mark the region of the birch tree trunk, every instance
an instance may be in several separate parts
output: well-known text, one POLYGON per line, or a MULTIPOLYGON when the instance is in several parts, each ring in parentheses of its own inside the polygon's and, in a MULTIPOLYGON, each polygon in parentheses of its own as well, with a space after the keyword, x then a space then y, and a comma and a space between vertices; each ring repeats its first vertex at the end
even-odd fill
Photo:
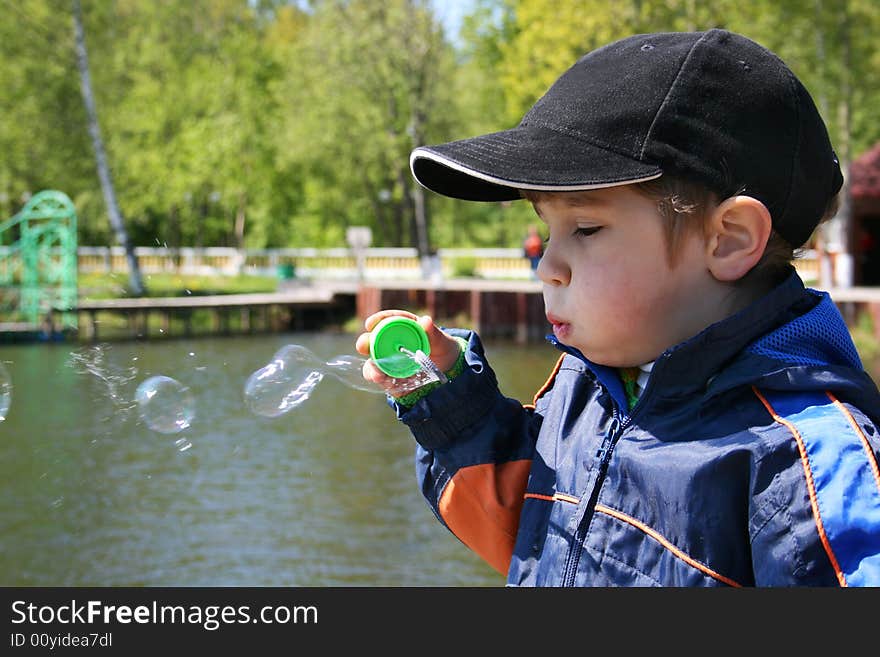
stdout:
POLYGON ((81 90, 88 117, 88 129, 92 139, 98 173, 111 225, 117 240, 124 248, 129 270, 129 285, 132 295, 139 297, 146 294, 138 262, 126 230, 116 199, 112 180, 101 136, 91 83, 80 0, 73 0, 73 16, 75 32, 77 60, 81 84, 81 90))

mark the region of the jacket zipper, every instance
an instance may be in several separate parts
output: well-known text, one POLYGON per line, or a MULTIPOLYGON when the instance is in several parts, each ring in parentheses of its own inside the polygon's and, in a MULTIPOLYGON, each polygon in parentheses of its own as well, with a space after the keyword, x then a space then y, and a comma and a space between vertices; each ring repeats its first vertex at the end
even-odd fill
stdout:
POLYGON ((649 377, 648 383, 634 407, 626 417, 621 422, 619 410, 616 403, 613 404, 613 412, 611 421, 596 455, 599 459, 598 473, 589 499, 569 549, 563 573, 562 586, 567 587, 574 586, 583 543, 595 511, 600 490, 606 476, 613 450, 622 433, 631 423, 634 416, 643 403, 653 385, 654 377, 649 377))
POLYGON ((594 514, 600 490, 605 478, 612 453, 615 445, 628 421, 624 424, 619 419, 617 410, 615 409, 611 422, 600 447, 596 455, 600 458, 597 477, 583 516, 579 524, 567 556, 562 585, 566 587, 574 586, 579 561, 582 550, 582 545, 594 514))

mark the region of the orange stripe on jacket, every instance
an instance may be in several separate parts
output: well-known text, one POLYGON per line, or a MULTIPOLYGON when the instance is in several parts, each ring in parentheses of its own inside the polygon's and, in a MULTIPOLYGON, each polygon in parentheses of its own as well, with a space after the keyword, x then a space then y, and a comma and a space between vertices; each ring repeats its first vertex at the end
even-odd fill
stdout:
POLYGON ((438 507, 441 516, 451 531, 465 544, 501 574, 506 575, 512 557, 523 499, 532 460, 519 460, 497 464, 479 464, 460 469, 447 484, 440 498, 438 507))
POLYGON ((858 435, 864 449, 873 476, 878 489, 880 491, 880 467, 878 464, 872 448, 862 429, 847 408, 830 392, 826 391, 826 394, 831 400, 837 409, 845 416, 857 435, 858 435))
POLYGON ((538 499, 546 501, 561 501, 573 504, 578 504, 581 500, 574 496, 569 495, 562 493, 556 492, 551 495, 535 493, 524 493, 524 499, 538 499))
POLYGON ((627 523, 643 532, 652 538, 682 561, 712 578, 733 587, 742 587, 738 582, 718 573, 685 553, 659 533, 642 522, 628 515, 601 504, 597 504, 595 510, 627 523))
POLYGON ((779 415, 770 403, 759 391, 756 387, 752 386, 753 393, 757 396, 773 419, 788 428, 796 442, 798 449, 803 469, 813 515, 820 540, 836 574, 839 584, 843 587, 847 586, 845 577, 834 553, 824 527, 818 502, 813 475, 805 445, 801 436, 795 425, 779 415))
POLYGON ((546 381, 534 396, 532 404, 523 404, 524 408, 534 409, 538 400, 552 385, 564 360, 565 354, 562 354, 558 359, 551 373, 546 381))

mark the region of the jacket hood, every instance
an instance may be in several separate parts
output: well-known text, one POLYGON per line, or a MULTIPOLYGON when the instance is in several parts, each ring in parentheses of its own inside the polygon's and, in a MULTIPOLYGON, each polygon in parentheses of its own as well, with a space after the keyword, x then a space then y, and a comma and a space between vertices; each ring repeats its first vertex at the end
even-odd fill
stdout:
POLYGON ((876 419, 880 413, 880 396, 875 383, 865 370, 846 324, 836 305, 827 292, 804 288, 804 299, 812 299, 814 304, 807 312, 793 317, 773 330, 749 343, 724 372, 709 386, 708 392, 713 396, 738 385, 752 385, 766 390, 810 391, 833 391, 838 398, 850 401, 876 419))

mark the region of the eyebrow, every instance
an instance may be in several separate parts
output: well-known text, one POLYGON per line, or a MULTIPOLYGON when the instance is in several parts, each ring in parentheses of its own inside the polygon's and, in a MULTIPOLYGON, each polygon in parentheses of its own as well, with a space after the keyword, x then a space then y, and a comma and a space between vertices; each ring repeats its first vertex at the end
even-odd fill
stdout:
MULTIPOLYGON (((560 195, 568 207, 582 207, 589 206, 594 207, 607 205, 608 201, 604 198, 598 197, 592 194, 582 193, 564 193, 560 195)), ((532 203, 538 215, 541 216, 540 208, 538 207, 542 200, 540 198, 532 203)))

